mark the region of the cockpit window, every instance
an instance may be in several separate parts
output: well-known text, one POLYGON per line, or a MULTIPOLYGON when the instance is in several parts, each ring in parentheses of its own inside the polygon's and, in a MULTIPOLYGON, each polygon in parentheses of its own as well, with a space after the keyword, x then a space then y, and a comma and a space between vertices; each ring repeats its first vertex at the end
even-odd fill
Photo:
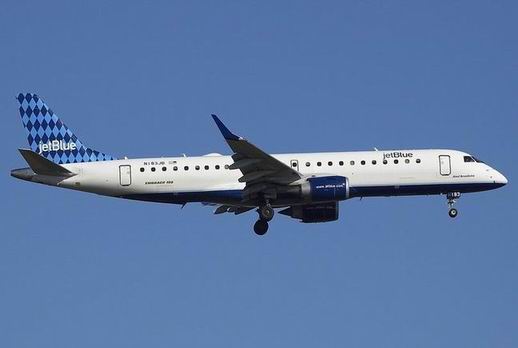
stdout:
POLYGON ((484 163, 484 162, 478 159, 473 156, 464 156, 464 162, 469 162, 484 163))

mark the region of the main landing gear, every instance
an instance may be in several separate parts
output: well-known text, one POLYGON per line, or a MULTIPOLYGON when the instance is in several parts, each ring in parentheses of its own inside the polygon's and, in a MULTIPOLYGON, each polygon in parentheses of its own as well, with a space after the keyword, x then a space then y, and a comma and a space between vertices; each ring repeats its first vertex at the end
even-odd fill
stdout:
POLYGON ((265 234, 268 230, 268 228, 269 226, 267 221, 262 219, 259 219, 254 225, 254 231, 256 234, 261 236, 265 234))
POLYGON ((259 219, 254 225, 254 232, 258 235, 264 235, 268 230, 268 226, 269 228, 268 222, 272 220, 274 215, 274 210, 268 202, 266 202, 266 204, 258 208, 257 211, 259 215, 259 219))
POLYGON ((461 195, 460 192, 449 192, 451 193, 447 193, 447 196, 449 211, 448 213, 451 218, 453 218, 457 217, 458 213, 457 209, 455 208, 454 207, 454 203, 455 205, 457 199, 459 199, 461 195))
POLYGON ((261 219, 268 221, 271 221, 273 218, 274 214, 274 210, 268 202, 266 205, 259 207, 259 212, 258 210, 261 219))

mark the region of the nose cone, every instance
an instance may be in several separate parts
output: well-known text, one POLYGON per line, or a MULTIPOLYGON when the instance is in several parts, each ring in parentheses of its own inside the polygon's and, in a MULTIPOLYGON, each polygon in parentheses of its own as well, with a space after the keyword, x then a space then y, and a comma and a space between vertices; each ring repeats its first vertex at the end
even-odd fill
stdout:
POLYGON ((507 178, 502 174, 499 172, 495 170, 495 172, 493 176, 494 183, 500 185, 498 186, 503 186, 507 184, 508 182, 507 178))
POLYGON ((502 185, 506 185, 508 182, 507 178, 502 174, 500 173, 499 172, 500 176, 499 183, 504 184, 502 185))

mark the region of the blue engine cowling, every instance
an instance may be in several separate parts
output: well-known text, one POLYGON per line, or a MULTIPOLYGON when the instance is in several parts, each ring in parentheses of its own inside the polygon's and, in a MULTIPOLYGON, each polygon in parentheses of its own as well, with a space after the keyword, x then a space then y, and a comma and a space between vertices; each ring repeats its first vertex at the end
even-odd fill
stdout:
POLYGON ((289 216, 293 218, 299 219, 305 223, 314 223, 334 221, 338 219, 339 215, 339 202, 328 202, 330 203, 310 204, 297 206, 293 206, 279 212, 281 214, 289 216))
POLYGON ((328 202, 344 200, 349 198, 349 183, 347 178, 342 176, 326 176, 322 177, 318 177, 308 178, 306 183, 302 187, 302 193, 305 199, 311 202, 328 202))

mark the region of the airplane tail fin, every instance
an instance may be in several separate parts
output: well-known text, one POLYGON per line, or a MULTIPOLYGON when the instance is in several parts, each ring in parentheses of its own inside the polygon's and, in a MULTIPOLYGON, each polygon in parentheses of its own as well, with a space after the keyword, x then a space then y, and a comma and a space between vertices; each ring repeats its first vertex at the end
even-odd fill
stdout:
POLYGON ((30 93, 23 94, 21 92, 16 98, 20 105, 19 110, 23 125, 27 132, 29 145, 32 151, 57 164, 115 160, 116 158, 98 151, 86 147, 46 104, 38 95, 30 93))

